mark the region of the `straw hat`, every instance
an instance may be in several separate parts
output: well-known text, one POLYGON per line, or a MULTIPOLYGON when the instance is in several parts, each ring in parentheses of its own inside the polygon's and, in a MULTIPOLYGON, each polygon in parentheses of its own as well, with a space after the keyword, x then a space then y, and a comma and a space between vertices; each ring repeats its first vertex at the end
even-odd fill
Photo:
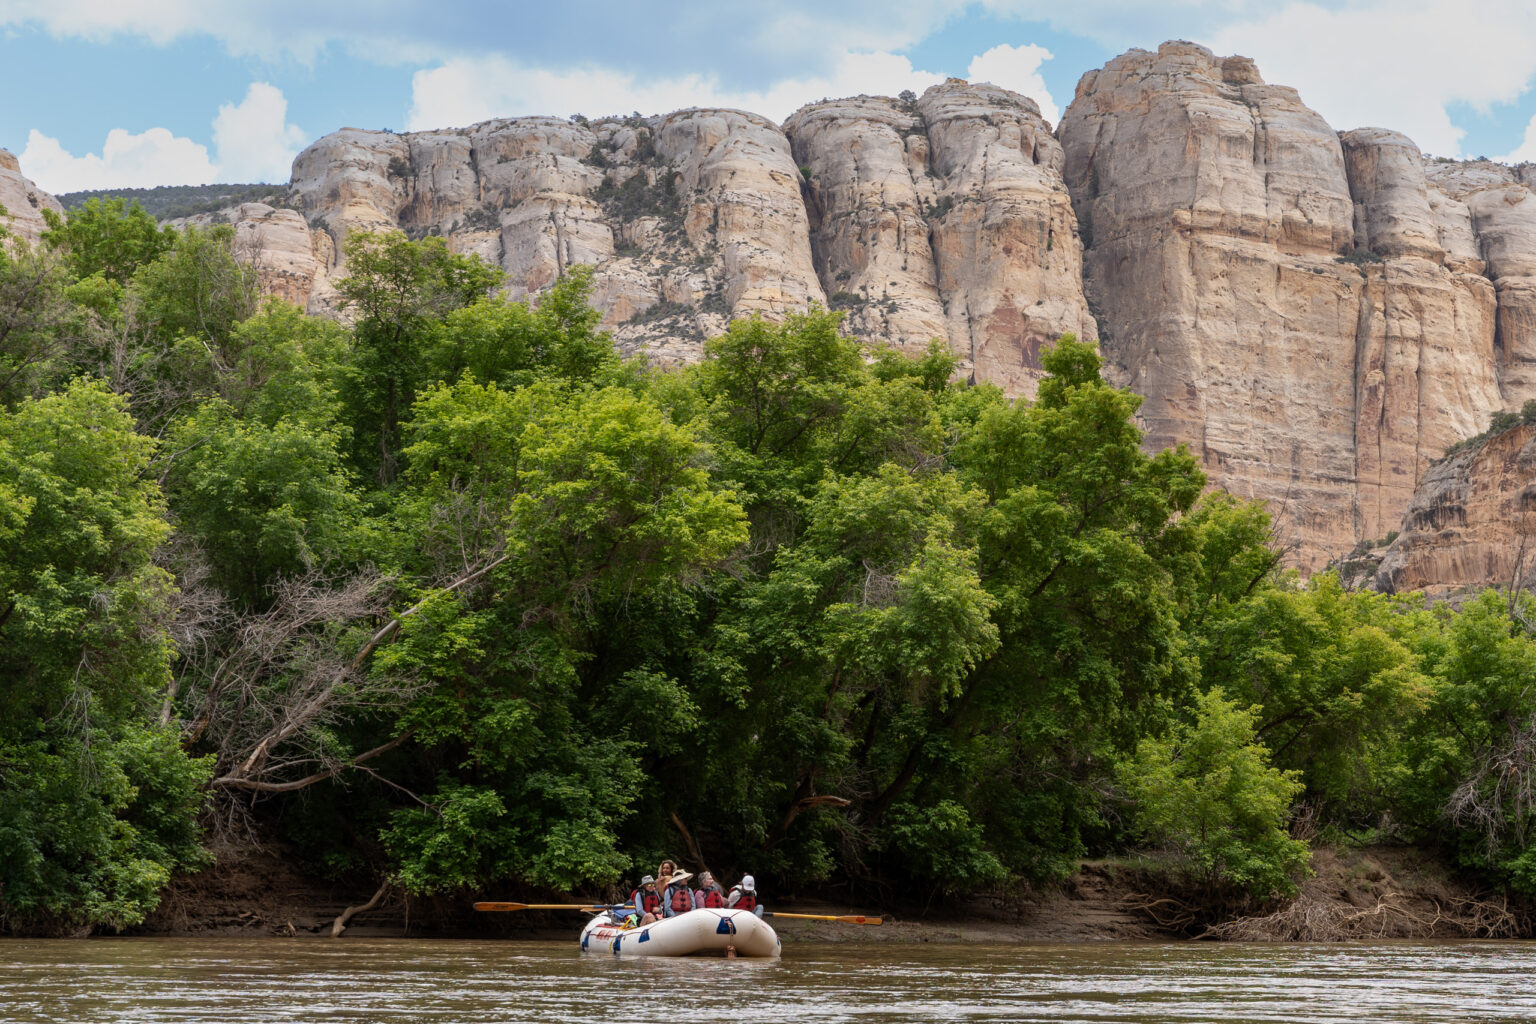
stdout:
POLYGON ((668 885, 686 881, 693 877, 692 873, 681 871, 672 875, 669 880, 668 885))

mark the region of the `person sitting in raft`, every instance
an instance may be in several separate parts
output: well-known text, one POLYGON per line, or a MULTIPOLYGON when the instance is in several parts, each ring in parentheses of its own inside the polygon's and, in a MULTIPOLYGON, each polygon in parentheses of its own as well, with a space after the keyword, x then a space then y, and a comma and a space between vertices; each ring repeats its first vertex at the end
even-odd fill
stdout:
POLYGON ((646 874, 641 881, 641 885, 630 895, 630 901, 634 907, 634 912, 638 917, 638 924, 643 925, 652 923, 657 920, 661 912, 661 895, 657 890, 654 877, 646 874))
POLYGON ((761 919, 763 913, 763 906, 759 903, 755 887, 755 878, 751 875, 745 875, 739 884, 732 889, 726 902, 727 908, 749 910, 761 919))
POLYGON ((681 872, 673 875, 663 894, 662 901, 664 917, 673 917, 695 909, 693 894, 687 883, 692 877, 691 873, 681 872))
POLYGON ((694 893, 694 906, 709 909, 719 909, 725 907, 725 895, 720 886, 715 880, 711 872, 705 871, 699 876, 700 886, 694 893))
POLYGON ((671 858, 662 860, 656 872, 655 877, 658 881, 658 886, 663 888, 668 885, 671 878, 677 871, 675 863, 671 858))

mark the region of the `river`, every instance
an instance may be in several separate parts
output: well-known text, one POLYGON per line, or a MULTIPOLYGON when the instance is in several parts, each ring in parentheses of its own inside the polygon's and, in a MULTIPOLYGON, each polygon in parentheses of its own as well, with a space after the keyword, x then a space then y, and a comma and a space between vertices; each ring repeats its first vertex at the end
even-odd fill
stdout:
POLYGON ((1007 945, 786 944, 783 960, 627 960, 579 954, 575 942, 270 939, 120 939, 0 942, 0 1020, 7 1022, 204 1022, 228 1024, 267 1022, 455 1022, 767 1022, 1007 1021, 1014 1022, 1465 1022, 1536 1020, 1536 944, 1489 943, 1304 945, 1173 944, 1007 945))

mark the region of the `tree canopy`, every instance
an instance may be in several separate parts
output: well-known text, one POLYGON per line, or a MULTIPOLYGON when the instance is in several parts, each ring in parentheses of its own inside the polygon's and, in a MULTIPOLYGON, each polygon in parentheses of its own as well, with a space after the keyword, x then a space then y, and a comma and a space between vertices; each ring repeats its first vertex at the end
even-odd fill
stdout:
POLYGON ((1066 335, 1044 351, 1038 394, 1018 399, 958 380, 959 361, 941 341, 915 355, 846 338, 833 311, 734 320, 692 366, 667 371, 620 359, 590 302, 591 274, 580 267, 530 301, 499 295, 500 272, 435 240, 360 232, 347 242, 346 325, 260 297, 226 230, 166 231, 135 208, 107 201, 53 221, 42 246, 0 243, 0 926, 21 932, 126 927, 144 919, 173 873, 197 870, 212 826, 293 839, 317 872, 389 880, 419 895, 518 886, 601 893, 678 848, 720 870, 749 869, 770 884, 928 897, 1050 883, 1086 856, 1156 845, 1173 851, 1198 884, 1260 901, 1284 896, 1306 869, 1307 844, 1288 832, 1299 811, 1325 840, 1365 836, 1434 843, 1493 883, 1536 894, 1536 649, 1529 595, 1483 595, 1460 609, 1345 589, 1330 573, 1305 582, 1281 569, 1264 510, 1212 490, 1189 451, 1146 451, 1134 394, 1105 382, 1094 346, 1066 335))

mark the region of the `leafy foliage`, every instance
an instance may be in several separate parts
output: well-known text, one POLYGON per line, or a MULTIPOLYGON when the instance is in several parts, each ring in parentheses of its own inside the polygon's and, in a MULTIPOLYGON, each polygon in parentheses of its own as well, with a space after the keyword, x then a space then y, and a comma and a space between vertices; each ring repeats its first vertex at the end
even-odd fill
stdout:
MULTIPOLYGON (((1284 830, 1299 809, 1331 837, 1381 833, 1442 844, 1468 867, 1513 890, 1536 891, 1536 644, 1532 598, 1483 596, 1459 612, 1282 573, 1264 509, 1212 491, 1187 450, 1144 451, 1136 396, 1104 382, 1095 348, 1067 335, 1043 353, 1038 397, 1023 401, 955 380, 959 360, 939 341, 915 357, 845 338, 837 311, 734 320, 694 367, 652 371, 618 359, 579 267, 530 302, 496 295, 501 272, 432 238, 358 234, 348 240, 347 325, 259 299, 227 229, 163 231, 133 207, 104 202, 52 224, 45 246, 0 246, 0 923, 17 931, 124 927, 145 917, 172 872, 196 869, 204 828, 235 824, 296 839, 322 872, 370 873, 422 894, 511 885, 592 893, 677 850, 781 888, 830 882, 928 898, 1060 877, 1081 857, 1150 842, 1176 847, 1206 883, 1262 899, 1290 891, 1307 851, 1284 830)), ((604 195, 623 209, 667 201, 664 177, 604 195)))
POLYGON ((1208 883, 1231 885, 1261 899, 1295 893, 1295 876, 1305 868, 1310 854, 1306 843, 1291 838, 1285 830, 1292 800, 1303 790, 1297 774, 1270 767, 1265 747, 1255 742, 1255 712, 1226 699, 1218 688, 1196 698, 1194 721, 1164 739, 1143 739, 1120 773, 1121 781, 1137 805, 1137 827, 1152 840, 1170 843, 1182 852, 1208 883))

